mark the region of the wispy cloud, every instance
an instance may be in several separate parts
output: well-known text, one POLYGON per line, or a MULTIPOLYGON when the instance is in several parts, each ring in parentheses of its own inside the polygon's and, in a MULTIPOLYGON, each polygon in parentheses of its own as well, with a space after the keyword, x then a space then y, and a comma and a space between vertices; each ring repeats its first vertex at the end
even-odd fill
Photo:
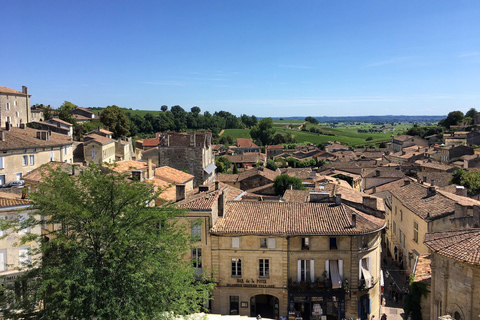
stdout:
POLYGON ((404 56, 402 57, 396 57, 389 59, 378 61, 367 64, 362 67, 366 68, 379 67, 383 66, 390 65, 398 64, 410 61, 414 59, 414 57, 412 56, 404 56))

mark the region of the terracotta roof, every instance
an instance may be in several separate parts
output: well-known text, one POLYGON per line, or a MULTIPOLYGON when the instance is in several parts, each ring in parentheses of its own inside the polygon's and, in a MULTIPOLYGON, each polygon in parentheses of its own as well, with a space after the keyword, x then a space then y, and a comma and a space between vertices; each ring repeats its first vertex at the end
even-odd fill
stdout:
POLYGON ((113 134, 113 132, 102 128, 102 129, 97 130, 101 133, 106 134, 113 134))
POLYGON ((0 208, 4 208, 11 207, 26 205, 32 205, 33 203, 33 202, 29 200, 19 199, 6 198, 0 197, 0 208))
POLYGON ((239 175, 240 174, 231 174, 217 173, 216 177, 216 181, 220 181, 225 183, 228 182, 233 183, 238 181, 239 175))
POLYGON ((143 180, 154 185, 155 189, 155 191, 161 191, 161 192, 158 198, 160 201, 159 205, 162 201, 170 201, 174 202, 176 199, 176 186, 173 184, 155 177, 152 179, 143 180))
POLYGON ((309 197, 310 191, 308 190, 293 190, 287 189, 283 195, 283 199, 287 202, 298 202, 302 203, 309 202, 309 197))
MULTIPOLYGON (((403 184, 403 185, 391 190, 392 196, 396 197, 402 204, 421 218, 425 220, 439 218, 448 215, 453 214, 455 209, 455 201, 451 199, 454 195, 447 192, 442 192, 437 189, 435 195, 428 196, 428 187, 411 181, 408 185, 403 184)), ((469 201, 464 199, 460 199, 463 201, 469 201)), ((466 198, 464 197, 456 196, 460 198, 466 198)))
MULTIPOLYGON (((374 194, 386 191, 389 191, 393 189, 401 186, 405 184, 405 179, 400 179, 392 181, 367 189, 364 190, 364 193, 369 194, 374 194), (373 193, 374 188, 375 189, 375 193, 373 193)), ((405 178, 407 179, 411 182, 413 181, 409 178, 405 178)))
POLYGON ((237 138, 236 141, 236 146, 240 148, 259 148, 259 146, 254 143, 251 139, 241 138, 237 138))
POLYGON ((281 168, 280 170, 282 174, 286 174, 292 177, 294 177, 298 178, 302 180, 313 179, 316 177, 316 173, 311 170, 313 169, 309 168, 281 168))
POLYGON ((245 153, 238 155, 233 155, 231 156, 227 155, 223 156, 228 159, 233 163, 253 163, 257 161, 265 161, 266 155, 262 153, 252 152, 247 152, 249 153, 245 153))
POLYGON ((238 181, 241 181, 258 175, 263 177, 272 181, 279 175, 279 172, 273 171, 267 168, 260 167, 262 168, 255 168, 248 170, 244 171, 239 174, 238 181))
POLYGON ((59 118, 53 118, 50 120, 48 121, 53 121, 64 124, 70 126, 72 126, 72 124, 59 118))
POLYGON ((400 135, 393 138, 395 139, 393 140, 402 141, 410 140, 415 137, 408 135, 400 135))
POLYGON ((370 169, 365 169, 365 170, 362 174, 363 178, 396 178, 400 179, 406 176, 405 175, 402 171, 403 170, 399 170, 399 167, 376 167, 378 168, 370 169), (379 175, 377 177, 377 173, 378 171, 379 175))
POLYGON ((424 244, 433 251, 438 254, 447 257, 451 259, 470 264, 480 266, 480 228, 472 228, 474 229, 469 229, 453 231, 445 231, 433 233, 426 233, 424 244))
POLYGON ((332 183, 328 183, 327 185, 323 185, 323 189, 319 189, 315 191, 329 192, 331 197, 333 197, 338 194, 341 194, 342 201, 350 202, 353 206, 353 203, 359 205, 363 205, 363 199, 365 196, 372 199, 376 199, 376 206, 377 210, 385 212, 385 204, 383 199, 375 196, 365 194, 365 193, 355 190, 350 187, 345 187, 341 185, 332 183))
POLYGON ((424 161, 422 160, 418 160, 414 162, 418 164, 422 167, 434 169, 444 171, 450 170, 456 168, 453 166, 442 163, 434 161, 435 162, 424 161))
POLYGON ((299 235, 351 235, 368 233, 384 228, 385 220, 368 215, 343 204, 335 206, 330 203, 295 203, 236 201, 227 203, 224 218, 220 218, 211 230, 212 233, 223 234, 234 234, 299 235), (352 227, 352 214, 356 214, 356 227, 352 227))
POLYGON ((264 148, 267 150, 276 149, 282 149, 283 151, 283 145, 268 145, 264 148))
POLYGON ((417 282, 426 282, 426 283, 430 282, 431 278, 431 255, 423 255, 418 258, 415 269, 414 276, 414 281, 417 282))
POLYGON ((6 87, 0 86, 0 93, 4 93, 19 94, 23 94, 23 95, 25 94, 21 92, 14 89, 13 89, 6 87))
POLYGON ((133 170, 141 170, 147 168, 147 163, 133 160, 124 160, 126 161, 121 161, 115 162, 112 166, 112 170, 116 172, 123 173, 131 172, 133 170))
POLYGON ((0 150, 23 149, 27 148, 48 147, 70 145, 73 143, 70 137, 63 134, 52 132, 48 140, 44 140, 37 138, 37 132, 42 131, 42 130, 33 129, 27 127, 24 129, 14 127, 9 130, 3 130, 4 135, 5 139, 2 141, 0 141, 0 150))
POLYGON ((424 177, 425 178, 425 182, 431 184, 431 181, 434 180, 434 185, 442 187, 450 185, 450 182, 452 178, 452 173, 444 172, 419 172, 418 171, 417 176, 420 181, 424 181, 424 177))
POLYGON ((43 177, 48 177, 50 170, 55 170, 58 168, 62 168, 62 171, 66 171, 70 173, 72 169, 72 164, 61 162, 56 162, 52 161, 47 163, 46 163, 22 176, 23 180, 28 183, 29 182, 38 183, 43 182, 43 177))
POLYGON ((190 174, 184 172, 173 168, 168 166, 161 166, 163 167, 156 168, 155 171, 155 175, 156 177, 166 181, 172 183, 180 184, 185 183, 194 178, 194 176, 190 174))
POLYGON ((115 142, 115 140, 98 134, 92 133, 91 134, 85 135, 84 138, 84 143, 85 145, 90 143, 93 141, 94 141, 103 145, 104 145, 115 142))
POLYGON ((215 190, 214 184, 208 185, 209 189, 208 191, 199 191, 199 187, 193 190, 186 193, 186 198, 176 203, 181 208, 188 209, 194 211, 210 211, 218 200, 218 198, 223 190, 227 188, 227 198, 229 201, 233 200, 242 194, 244 194, 244 191, 234 187, 229 186, 223 183, 219 182, 219 189, 215 190))

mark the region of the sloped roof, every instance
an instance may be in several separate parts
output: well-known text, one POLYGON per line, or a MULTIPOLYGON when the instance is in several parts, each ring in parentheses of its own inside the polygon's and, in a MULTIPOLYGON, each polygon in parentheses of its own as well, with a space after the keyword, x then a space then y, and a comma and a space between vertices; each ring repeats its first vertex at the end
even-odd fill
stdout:
POLYGON ((41 165, 42 166, 36 168, 22 176, 22 178, 25 182, 29 182, 38 183, 43 182, 43 178, 48 176, 50 172, 50 170, 55 170, 58 168, 62 168, 62 171, 66 171, 70 172, 72 169, 72 164, 61 162, 56 162, 52 161, 41 165))
POLYGON ((85 145, 90 143, 93 142, 93 141, 101 144, 104 145, 115 142, 115 140, 95 133, 92 133, 85 136, 84 137, 84 143, 85 145))
POLYGON ((254 176, 261 176, 269 180, 273 181, 279 174, 278 172, 270 170, 270 169, 261 167, 263 168, 255 168, 241 172, 239 175, 238 180, 241 181, 250 178, 254 176))
POLYGON ((0 208, 4 208, 20 206, 27 205, 31 205, 34 203, 33 202, 29 200, 21 199, 8 198, 0 197, 0 208))
POLYGON ((194 178, 194 176, 190 174, 184 172, 173 168, 168 166, 163 166, 155 169, 155 176, 168 182, 173 183, 180 184, 185 183, 194 178))
POLYGON ((63 134, 52 132, 48 140, 43 140, 36 137, 36 133, 43 130, 33 129, 27 127, 23 129, 14 127, 9 130, 3 130, 4 135, 5 139, 2 141, 0 141, 0 150, 23 149, 27 148, 48 147, 63 145, 71 145, 73 142, 70 137, 63 134))
POLYGON ((112 170, 116 172, 122 173, 126 173, 131 171, 134 170, 141 170, 147 168, 147 163, 134 160, 123 160, 125 161, 121 161, 115 162, 112 166, 112 170))
POLYGON ((282 235, 354 235, 372 232, 384 228, 385 220, 368 215, 343 204, 337 206, 327 203, 262 202, 240 201, 227 202, 224 217, 219 219, 211 230, 212 233, 221 234, 249 234, 282 235), (356 214, 356 227, 352 227, 352 214, 356 214))
POLYGON ((210 211, 218 200, 218 198, 223 191, 223 190, 227 189, 227 200, 233 200, 245 192, 240 189, 227 185, 219 181, 219 186, 218 190, 215 190, 214 184, 209 184, 208 187, 209 187, 208 191, 200 191, 199 188, 194 188, 196 189, 187 192, 185 199, 181 200, 176 203, 180 208, 188 209, 194 211, 210 211))
POLYGON ((452 231, 445 231, 433 233, 426 233, 424 244, 433 251, 438 254, 454 260, 474 265, 480 266, 480 228, 469 229, 452 231))
POLYGON ((5 93, 16 94, 20 94, 25 95, 25 94, 21 92, 14 89, 8 88, 9 87, 0 86, 0 93, 5 93))
POLYGON ((283 195, 283 199, 287 202, 302 202, 304 203, 309 201, 309 197, 310 191, 308 190, 293 190, 287 189, 283 195))
POLYGON ((236 144, 238 148, 259 148, 259 146, 254 143, 251 139, 243 138, 237 138, 236 140, 236 144))

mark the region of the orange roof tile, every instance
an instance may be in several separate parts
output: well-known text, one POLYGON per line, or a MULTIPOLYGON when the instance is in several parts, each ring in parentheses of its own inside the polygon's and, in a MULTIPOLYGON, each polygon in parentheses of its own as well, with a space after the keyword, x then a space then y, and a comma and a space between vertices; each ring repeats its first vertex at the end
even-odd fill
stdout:
POLYGON ((115 162, 112 167, 112 170, 121 173, 125 173, 129 172, 133 170, 141 170, 147 168, 147 163, 133 160, 127 160, 123 161, 115 162))
POLYGON ((168 182, 174 183, 181 184, 185 183, 194 178, 194 176, 190 174, 184 172, 173 168, 168 166, 161 166, 163 167, 156 168, 155 171, 155 176, 168 182))
POLYGON ((480 229, 478 228, 452 231, 445 231, 426 234, 424 244, 429 248, 438 254, 449 258, 455 260, 475 265, 480 266, 480 229))

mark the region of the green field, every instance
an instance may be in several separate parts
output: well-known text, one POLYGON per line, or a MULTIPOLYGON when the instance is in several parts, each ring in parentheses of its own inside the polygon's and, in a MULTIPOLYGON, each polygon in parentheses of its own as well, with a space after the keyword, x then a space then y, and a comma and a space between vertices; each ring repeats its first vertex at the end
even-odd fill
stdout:
MULTIPOLYGON (((337 141, 353 147, 377 144, 381 142, 387 142, 391 140, 391 136, 402 134, 407 129, 411 127, 411 124, 396 124, 393 126, 390 124, 384 126, 380 125, 374 125, 370 123, 345 124, 339 123, 335 125, 327 124, 323 124, 313 125, 309 123, 305 125, 308 131, 312 127, 321 131, 323 134, 301 131, 297 128, 304 122, 300 121, 279 121, 275 120, 273 125, 277 133, 284 134, 293 134, 297 143, 302 144, 307 142, 317 144, 322 144, 329 141, 337 141), (358 132, 358 130, 371 130, 381 131, 379 132, 358 132), (287 128, 290 123, 294 124, 294 129, 287 128), (367 138, 372 139, 367 142, 367 138)), ((234 139, 239 138, 250 138, 249 129, 226 129, 222 135, 230 136, 234 139)))

